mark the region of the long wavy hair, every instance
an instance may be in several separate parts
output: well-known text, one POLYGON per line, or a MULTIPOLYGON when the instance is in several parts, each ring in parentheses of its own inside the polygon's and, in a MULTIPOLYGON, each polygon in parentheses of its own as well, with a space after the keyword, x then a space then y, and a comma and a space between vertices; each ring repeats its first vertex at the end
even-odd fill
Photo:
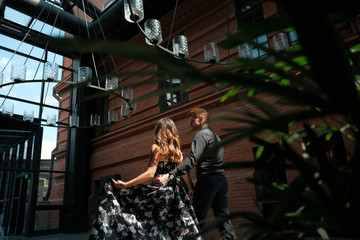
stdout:
POLYGON ((158 150, 161 155, 166 159, 171 162, 180 162, 182 159, 182 154, 180 148, 180 141, 175 123, 170 119, 170 118, 166 117, 159 120, 155 127, 155 134, 154 138, 158 146, 158 150))

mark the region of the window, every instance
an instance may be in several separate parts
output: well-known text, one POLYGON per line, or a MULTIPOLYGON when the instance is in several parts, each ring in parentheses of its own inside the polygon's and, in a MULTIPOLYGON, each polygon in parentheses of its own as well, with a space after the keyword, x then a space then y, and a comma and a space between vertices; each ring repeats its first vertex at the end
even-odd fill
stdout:
MULTIPOLYGON (((159 103, 160 111, 164 111, 168 109, 170 109, 176 106, 180 105, 188 100, 187 92, 181 89, 181 87, 184 81, 185 80, 181 79, 167 75, 165 75, 163 79, 167 79, 164 81, 159 82, 158 89, 165 89, 165 93, 159 96, 159 103)), ((159 70, 165 72, 168 70, 161 67, 159 67, 159 70)), ((172 46, 169 47, 172 48, 172 46)))
POLYGON ((159 88, 162 88, 169 89, 169 92, 165 93, 164 95, 160 96, 160 102, 161 102, 160 106, 161 110, 165 110, 181 104, 187 101, 188 100, 187 93, 184 91, 180 90, 172 91, 172 89, 176 87, 176 88, 182 85, 182 80, 177 78, 170 78, 166 80, 163 83, 159 84, 159 88))
MULTIPOLYGON (((122 89, 122 96, 130 101, 134 99, 133 90, 133 88, 125 88, 127 89, 122 89)), ((124 116, 129 116, 130 112, 130 104, 129 104, 126 102, 124 102, 121 107, 121 115, 124 116)), ((131 104, 132 110, 136 110, 136 103, 133 103, 131 104)))
POLYGON ((298 42, 298 36, 296 31, 292 31, 288 33, 289 37, 289 41, 291 45, 292 44, 296 42, 297 40, 298 42))
POLYGON ((276 200, 278 196, 275 192, 265 186, 270 185, 275 182, 276 184, 287 183, 287 180, 285 168, 285 160, 284 156, 279 152, 279 143, 274 143, 264 149, 260 157, 256 159, 256 154, 258 150, 258 146, 253 148, 254 161, 263 167, 261 168, 256 168, 254 172, 254 180, 259 183, 255 185, 256 194, 257 200, 261 201, 266 200, 276 200))
MULTIPOLYGON (((268 48, 269 48, 269 46, 268 39, 266 34, 264 34, 254 39, 254 43, 255 42, 264 46, 268 48)), ((252 50, 253 56, 253 58, 258 58, 262 56, 266 55, 266 52, 260 49, 256 48, 252 50)))
POLYGON ((324 152, 326 157, 331 164, 335 170, 342 166, 346 163, 347 159, 346 151, 341 132, 338 131, 333 133, 332 137, 328 140, 325 139, 325 136, 322 136, 316 140, 319 142, 315 142, 315 141, 309 137, 304 137, 303 140, 306 146, 306 150, 309 154, 311 156, 315 157, 324 152))
POLYGON ((262 5, 260 0, 253 0, 247 1, 239 0, 235 0, 236 14, 238 22, 238 26, 239 28, 245 26, 250 25, 263 20, 264 18, 263 10, 262 5))
MULTIPOLYGON (((168 108, 183 102, 188 99, 187 98, 186 95, 181 91, 180 90, 178 91, 166 93, 165 98, 165 108, 168 108)), ((180 79, 175 78, 173 79, 169 79, 165 81, 165 88, 172 89, 170 88, 176 87, 181 85, 182 83, 180 79)))

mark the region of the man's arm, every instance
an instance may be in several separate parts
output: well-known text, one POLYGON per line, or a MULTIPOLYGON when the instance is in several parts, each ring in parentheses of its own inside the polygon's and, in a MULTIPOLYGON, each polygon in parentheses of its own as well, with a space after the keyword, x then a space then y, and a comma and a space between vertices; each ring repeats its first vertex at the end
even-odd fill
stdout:
POLYGON ((196 165, 198 161, 205 149, 207 145, 206 139, 205 138, 201 132, 195 135, 195 136, 191 146, 191 151, 186 159, 179 165, 173 170, 169 173, 176 176, 179 175, 183 175, 189 172, 191 168, 192 168, 196 165))

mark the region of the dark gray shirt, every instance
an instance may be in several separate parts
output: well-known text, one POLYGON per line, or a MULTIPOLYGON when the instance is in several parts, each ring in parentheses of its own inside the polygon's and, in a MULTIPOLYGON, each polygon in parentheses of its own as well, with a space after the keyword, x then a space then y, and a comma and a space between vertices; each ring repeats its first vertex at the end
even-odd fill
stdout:
POLYGON ((208 126, 197 132, 192 142, 191 151, 188 157, 175 169, 170 172, 170 174, 177 175, 182 175, 190 171, 192 167, 196 166, 196 172, 197 178, 208 175, 218 173, 224 173, 224 169, 222 167, 224 149, 221 147, 215 150, 211 150, 213 146, 221 141, 221 140, 213 130, 208 126))

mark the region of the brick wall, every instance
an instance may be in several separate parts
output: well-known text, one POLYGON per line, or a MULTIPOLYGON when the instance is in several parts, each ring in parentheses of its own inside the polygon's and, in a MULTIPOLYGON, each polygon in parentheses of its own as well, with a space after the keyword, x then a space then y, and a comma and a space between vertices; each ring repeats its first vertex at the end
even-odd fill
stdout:
MULTIPOLYGON (((258 114, 259 110, 250 105, 232 98, 221 104, 220 99, 227 89, 216 91, 215 86, 201 85, 188 90, 189 101, 173 109, 160 113, 157 96, 137 103, 131 118, 110 125, 108 132, 91 140, 92 154, 90 159, 91 183, 93 191, 95 181, 106 175, 119 174, 124 181, 130 180, 145 171, 148 163, 150 148, 153 142, 154 125, 161 117, 169 117, 173 119, 179 131, 183 151, 185 156, 190 152, 190 145, 195 133, 190 130, 188 120, 186 116, 187 111, 193 107, 203 107, 209 110, 211 117, 219 117, 225 114, 221 111, 213 111, 214 109, 229 108, 245 111, 250 111, 258 114)), ((236 32, 237 26, 233 1, 214 0, 210 1, 189 1, 182 2, 178 7, 172 35, 183 34, 188 38, 190 57, 203 59, 203 45, 210 41, 218 43, 225 39, 227 34, 236 32)), ((261 214, 260 202, 256 200, 254 184, 249 183, 246 179, 253 176, 253 169, 227 169, 226 174, 229 184, 229 203, 231 212, 246 211, 251 211, 261 214)), ((253 161, 253 154, 252 150, 256 145, 247 139, 242 139, 225 147, 224 162, 243 161, 253 161)), ((151 71, 156 70, 157 66, 142 62, 114 57, 116 64, 119 71, 151 71)), ((210 124, 223 140, 228 134, 223 128, 234 127, 234 122, 215 121, 210 124)), ((173 12, 170 12, 160 19, 165 43, 168 39, 173 12)), ((145 87, 140 87, 133 89, 135 98, 158 89, 156 83, 145 87)), ((237 55, 237 49, 224 50, 220 49, 220 61, 230 61, 237 55)), ((264 14, 266 18, 276 15, 276 7, 271 1, 264 1, 264 14)), ((109 110, 118 110, 125 103, 115 96, 109 96, 109 110)), ((134 83, 150 79, 153 76, 138 77, 125 77, 120 80, 124 84, 134 83)), ((220 67, 197 63, 191 63, 196 67, 206 71, 220 67)), ((263 99, 270 103, 275 103, 276 97, 256 93, 256 97, 263 99)), ((107 73, 114 73, 113 64, 109 57, 104 60, 107 73)), ((140 33, 129 41, 145 45, 144 37, 140 33)), ((220 239, 216 230, 206 235, 205 239, 220 239)), ((238 234, 243 230, 237 226, 242 223, 242 219, 234 219, 233 223, 238 234)), ((296 175, 296 171, 287 171, 287 177, 290 182, 296 175)), ((66 139, 66 133, 59 130, 59 143, 66 139)), ((58 161, 65 161, 65 155, 59 148, 58 161)), ((301 152, 301 142, 297 141, 293 145, 296 150, 301 152)), ((282 113, 294 110, 287 107, 281 107, 282 113)), ((340 118, 334 118, 331 120, 338 124, 344 120, 340 118)), ((69 103, 67 94, 62 101, 65 106, 69 103)), ((195 183, 196 181, 194 169, 191 174, 195 183)), ((57 175, 60 187, 62 175, 57 175)), ((297 123, 292 128, 297 129, 301 123, 297 123)), ((66 114, 60 114, 61 118, 67 118, 66 114)), ((266 137, 264 133, 259 137, 266 137)), ((211 219, 211 211, 208 218, 211 219)))

